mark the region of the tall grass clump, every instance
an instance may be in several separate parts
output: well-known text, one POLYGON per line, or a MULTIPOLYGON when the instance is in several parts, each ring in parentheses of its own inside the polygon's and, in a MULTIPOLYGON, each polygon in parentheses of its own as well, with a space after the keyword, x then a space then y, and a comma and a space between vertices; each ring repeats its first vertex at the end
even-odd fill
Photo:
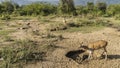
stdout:
POLYGON ((37 61, 35 60, 39 61, 43 61, 44 55, 45 57, 45 52, 39 51, 37 48, 37 46, 35 42, 28 40, 18 40, 16 41, 15 42, 15 43, 10 45, 9 47, 3 47, 1 51, 1 56, 3 59, 3 68, 11 68, 12 66, 22 62, 23 64, 27 64, 25 63, 32 61, 37 61))
MULTIPOLYGON (((14 43, 8 44, 8 46, 0 48, 0 57, 4 60, 0 61, 3 63, 0 65, 0 68, 18 68, 16 67, 20 68, 18 67, 21 66, 21 68, 23 68, 23 66, 27 63, 31 63, 31 62, 35 63, 33 62, 44 61, 46 59, 47 53, 50 53, 55 50, 56 46, 53 41, 52 42, 50 38, 50 40, 48 39, 44 39, 40 42, 34 41, 27 39, 25 40, 15 40, 14 43)), ((62 36, 60 36, 59 39, 62 39, 62 36)))

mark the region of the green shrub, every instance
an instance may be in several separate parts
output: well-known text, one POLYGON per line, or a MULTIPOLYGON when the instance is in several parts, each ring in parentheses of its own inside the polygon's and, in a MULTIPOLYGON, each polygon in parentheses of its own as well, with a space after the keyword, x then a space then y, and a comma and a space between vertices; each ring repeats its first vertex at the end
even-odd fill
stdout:
POLYGON ((12 12, 12 16, 15 17, 20 16, 20 15, 19 11, 15 10, 17 11, 12 12))
POLYGON ((115 15, 119 14, 120 9, 120 5, 118 4, 114 4, 116 5, 109 5, 107 9, 107 14, 111 16, 115 16, 115 15))
POLYGON ((62 14, 68 14, 77 15, 76 10, 74 5, 74 1, 72 0, 60 0, 59 8, 58 11, 62 14))
POLYGON ((24 14, 22 15, 35 15, 36 16, 37 15, 41 15, 46 16, 47 15, 56 13, 57 9, 56 6, 52 5, 48 3, 31 3, 33 4, 26 5, 22 7, 22 12, 21 10, 22 14, 20 15, 24 14))
POLYGON ((43 56, 44 52, 36 51, 37 47, 36 42, 28 40, 19 40, 21 41, 16 41, 16 45, 20 47, 20 48, 16 50, 21 50, 19 51, 21 52, 17 51, 20 52, 18 54, 20 59, 27 60, 25 61, 34 60, 43 60, 43 56), (40 57, 37 57, 38 56, 40 57))
POLYGON ((2 9, 4 10, 1 10, 5 13, 9 13, 9 14, 13 12, 14 10, 14 6, 12 2, 13 1, 6 0, 1 3, 1 4, 3 8, 2 9))
POLYGON ((80 24, 80 26, 106 26, 110 23, 103 21, 105 20, 102 20, 98 19, 94 21, 88 20, 83 20, 80 24))
POLYGON ((89 11, 86 7, 87 6, 77 6, 76 9, 77 14, 80 15, 86 15, 90 12, 89 11))
POLYGON ((3 17, 0 19, 4 20, 8 20, 11 19, 10 15, 6 14, 5 16, 5 14, 1 16, 3 17))
POLYGON ((1 52, 1 56, 7 64, 12 64, 17 63, 21 61, 21 62, 24 61, 25 63, 29 61, 37 60, 40 61, 38 60, 42 61, 44 56, 45 56, 45 52, 37 51, 35 50, 38 50, 35 42, 28 40, 19 40, 17 41, 13 44, 12 44, 11 48, 10 46, 8 47, 4 47, 1 52))
POLYGON ((107 4, 103 2, 100 2, 96 4, 97 9, 100 10, 105 13, 107 6, 107 4))
POLYGON ((120 15, 119 14, 115 16, 116 21, 117 20, 120 20, 120 15))
POLYGON ((13 63, 16 62, 15 56, 16 52, 14 52, 14 50, 10 48, 5 48, 7 47, 3 48, 2 54, 2 58, 5 59, 3 60, 9 63, 13 63))
POLYGON ((87 2, 87 9, 91 11, 92 10, 94 10, 94 3, 92 2, 87 2))

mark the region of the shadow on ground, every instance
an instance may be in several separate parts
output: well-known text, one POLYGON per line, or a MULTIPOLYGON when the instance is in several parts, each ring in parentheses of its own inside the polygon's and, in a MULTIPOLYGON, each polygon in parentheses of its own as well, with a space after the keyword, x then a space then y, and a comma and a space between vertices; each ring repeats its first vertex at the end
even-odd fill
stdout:
MULTIPOLYGON (((108 59, 120 59, 120 55, 108 55, 108 59)), ((105 58, 105 55, 103 55, 103 58, 105 58)))
POLYGON ((72 51, 69 51, 65 56, 71 59, 72 59, 78 63, 81 63, 88 58, 88 55, 84 54, 86 52, 83 50, 76 50, 72 51))
MULTIPOLYGON (((72 51, 67 52, 65 56, 75 61, 80 64, 86 61, 87 61, 88 55, 87 53, 86 55, 84 50, 74 50, 72 51)), ((110 60, 115 59, 120 59, 120 55, 108 55, 108 59, 110 60)), ((105 57, 105 55, 103 55, 101 59, 104 59, 105 57)))

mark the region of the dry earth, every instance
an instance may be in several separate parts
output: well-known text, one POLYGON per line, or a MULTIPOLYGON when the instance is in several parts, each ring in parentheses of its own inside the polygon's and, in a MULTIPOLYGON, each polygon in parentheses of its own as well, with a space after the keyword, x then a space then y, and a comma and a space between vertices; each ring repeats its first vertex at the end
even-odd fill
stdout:
MULTIPOLYGON (((26 67, 24 68, 120 68, 120 31, 119 33, 116 29, 110 28, 104 28, 103 30, 92 32, 93 33, 88 33, 84 34, 79 32, 69 33, 64 33, 62 34, 65 39, 61 41, 57 42, 57 46, 61 47, 59 48, 57 48, 52 54, 48 56, 46 61, 40 62, 38 62, 34 64, 26 65, 26 67), (69 51, 77 50, 79 49, 78 47, 80 46, 80 42, 82 42, 83 40, 84 44, 86 44, 90 42, 95 41, 97 40, 107 40, 108 42, 107 51, 108 49, 108 60, 106 61, 103 59, 96 59, 88 61, 86 61, 81 64, 78 63, 72 59, 65 56, 69 51)), ((100 52, 98 52, 96 50, 95 54, 100 52)))
MULTIPOLYGON (((47 56, 45 61, 33 63, 34 64, 29 64, 24 67, 27 68, 120 68, 120 33, 117 29, 111 28, 107 28, 109 27, 105 28, 101 30, 92 32, 93 33, 82 33, 78 32, 68 33, 69 32, 62 33, 62 35, 65 39, 61 40, 63 41, 58 41, 57 44, 58 48, 52 52, 53 53, 48 56, 47 56), (66 57, 66 54, 70 51, 75 51, 79 50, 79 47, 81 42, 85 42, 83 43, 86 44, 93 41, 97 41, 98 40, 104 40, 108 41, 108 47, 107 45, 108 55, 108 60, 105 61, 104 59, 95 59, 88 61, 84 61, 84 62, 80 64, 78 63, 74 60, 68 57, 66 57)), ((37 40, 38 42, 40 41, 39 36, 34 36, 32 35, 32 31, 44 32, 42 31, 48 26, 44 24, 45 27, 42 26, 44 25, 39 25, 39 22, 35 21, 26 21, 26 23, 32 23, 28 26, 32 27, 28 29, 22 29, 16 28, 16 30, 17 32, 10 34, 11 36, 16 38, 17 39, 22 39, 29 38, 33 40, 37 40)), ((98 51, 97 51, 96 50, 95 55, 100 55, 96 53, 102 53, 98 51)), ((22 23, 16 22, 16 23, 21 25, 21 23, 24 27, 25 22, 24 24, 22 23)), ((23 22, 22 20, 21 22, 23 22)))

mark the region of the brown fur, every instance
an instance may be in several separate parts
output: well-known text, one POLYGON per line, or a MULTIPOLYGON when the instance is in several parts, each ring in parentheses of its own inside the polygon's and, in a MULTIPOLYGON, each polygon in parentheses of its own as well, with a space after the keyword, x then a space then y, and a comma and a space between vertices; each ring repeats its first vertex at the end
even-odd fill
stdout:
POLYGON ((89 46, 83 46, 79 47, 82 48, 88 51, 89 52, 89 56, 88 59, 94 56, 93 55, 94 50, 97 50, 103 48, 104 50, 103 54, 104 52, 105 54, 105 59, 107 59, 107 52, 106 47, 108 43, 108 42, 104 40, 100 40, 98 41, 92 42, 87 45, 89 46))
POLYGON ((98 41, 89 43, 88 46, 88 48, 96 50, 96 49, 105 48, 106 48, 106 47, 108 43, 108 42, 104 40, 100 40, 98 41))

